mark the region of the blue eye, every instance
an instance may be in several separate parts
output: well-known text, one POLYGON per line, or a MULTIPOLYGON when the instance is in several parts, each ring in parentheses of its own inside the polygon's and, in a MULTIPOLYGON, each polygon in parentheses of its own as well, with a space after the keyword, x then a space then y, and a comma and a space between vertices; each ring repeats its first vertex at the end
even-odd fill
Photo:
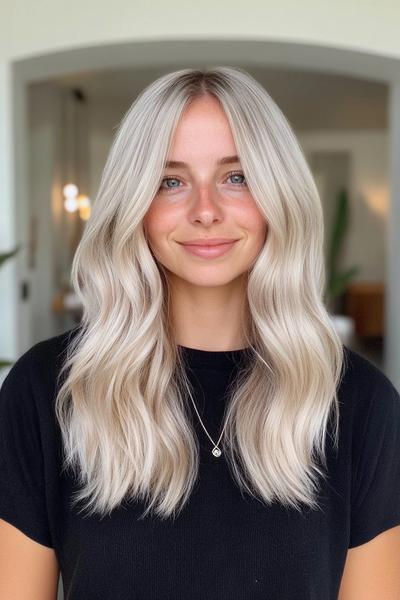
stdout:
MULTIPOLYGON (((227 178, 238 176, 243 178, 245 181, 245 178, 243 172, 239 171, 233 171, 228 174, 227 178)), ((248 184, 242 183, 238 183, 238 185, 242 186, 248 184)))
MULTIPOLYGON (((174 177, 165 177, 167 178, 163 178, 162 183, 165 181, 180 181, 178 178, 174 177)), ((163 188, 162 184, 160 187, 161 190, 162 188, 167 191, 168 191, 178 187, 180 186, 175 186, 163 188)))
MULTIPOLYGON (((167 192, 171 191, 181 186, 177 185, 163 187, 163 182, 167 182, 171 181, 180 182, 180 179, 177 177, 169 176, 164 178, 163 178, 161 183, 160 188, 167 192)), ((238 177, 236 176, 242 177, 245 181, 245 178, 243 172, 239 171, 233 171, 229 173, 228 172, 227 179, 228 179, 232 177, 238 177)), ((244 186, 248 185, 245 183, 237 182, 233 185, 240 186, 244 186)))

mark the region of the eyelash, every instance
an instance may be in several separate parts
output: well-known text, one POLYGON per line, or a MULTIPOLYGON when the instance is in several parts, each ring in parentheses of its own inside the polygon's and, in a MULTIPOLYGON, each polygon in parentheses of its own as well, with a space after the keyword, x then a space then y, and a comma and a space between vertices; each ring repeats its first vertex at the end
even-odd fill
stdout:
MULTIPOLYGON (((232 171, 227 174, 226 178, 232 177, 234 175, 242 175, 244 178, 244 173, 241 171, 232 171)), ((171 180, 176 180, 180 181, 181 180, 177 177, 173 176, 168 176, 164 178, 163 177, 161 184, 165 181, 171 180)), ((160 185, 160 189, 162 189, 168 193, 174 190, 174 189, 178 189, 178 187, 174 188, 162 188, 162 185, 160 185)), ((247 184, 245 183, 238 183, 232 185, 239 186, 247 186, 247 184)))

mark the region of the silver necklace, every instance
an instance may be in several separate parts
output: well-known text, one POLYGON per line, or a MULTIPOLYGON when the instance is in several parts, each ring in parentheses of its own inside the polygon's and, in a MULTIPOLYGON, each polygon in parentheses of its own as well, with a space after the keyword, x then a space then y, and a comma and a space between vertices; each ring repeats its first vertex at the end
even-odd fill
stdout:
POLYGON ((216 457, 220 457, 222 453, 219 447, 218 446, 219 444, 225 429, 226 423, 225 424, 219 438, 217 443, 215 444, 214 440, 212 439, 204 425, 196 406, 194 402, 192 397, 190 396, 196 412, 200 422, 206 434, 211 441, 213 445, 212 454, 216 457))

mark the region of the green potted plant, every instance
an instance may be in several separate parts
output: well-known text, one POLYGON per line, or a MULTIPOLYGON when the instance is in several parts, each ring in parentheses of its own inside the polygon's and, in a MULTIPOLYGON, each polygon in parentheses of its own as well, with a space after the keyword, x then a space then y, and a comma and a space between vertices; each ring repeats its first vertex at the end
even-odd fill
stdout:
MULTIPOLYGON (((15 249, 6 253, 0 254, 0 267, 7 260, 12 257, 19 251, 20 247, 18 245, 15 249)), ((4 368, 12 365, 14 363, 5 359, 0 359, 0 368, 4 368)))
MULTIPOLYGON (((357 266, 353 266, 342 271, 338 264, 343 241, 347 231, 349 222, 349 207, 348 194, 346 189, 343 188, 338 191, 337 200, 336 213, 332 227, 328 248, 327 267, 327 281, 324 298, 325 304, 334 312, 338 306, 338 301, 345 291, 349 283, 361 269, 357 266)), ((336 329, 343 342, 347 344, 354 332, 354 321, 349 316, 341 314, 331 314, 331 318, 336 329)))

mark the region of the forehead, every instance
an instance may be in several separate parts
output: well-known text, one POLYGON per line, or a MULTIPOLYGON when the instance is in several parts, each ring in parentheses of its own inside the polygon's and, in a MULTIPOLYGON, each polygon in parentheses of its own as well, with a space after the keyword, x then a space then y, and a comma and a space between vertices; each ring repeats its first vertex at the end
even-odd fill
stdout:
POLYGON ((221 164, 227 164, 232 161, 227 159, 238 154, 232 132, 227 118, 224 111, 216 99, 207 97, 203 97, 195 100, 185 109, 179 121, 173 134, 170 152, 168 158, 170 166, 177 167, 183 167, 188 166, 179 163, 190 163, 192 159, 199 160, 206 156, 213 163, 225 159, 221 164))
MULTIPOLYGON (((231 155, 219 158, 216 162, 217 166, 223 165, 227 165, 231 164, 240 163, 239 155, 231 155)), ((166 168, 190 168, 190 164, 183 161, 173 160, 166 160, 166 168)))

